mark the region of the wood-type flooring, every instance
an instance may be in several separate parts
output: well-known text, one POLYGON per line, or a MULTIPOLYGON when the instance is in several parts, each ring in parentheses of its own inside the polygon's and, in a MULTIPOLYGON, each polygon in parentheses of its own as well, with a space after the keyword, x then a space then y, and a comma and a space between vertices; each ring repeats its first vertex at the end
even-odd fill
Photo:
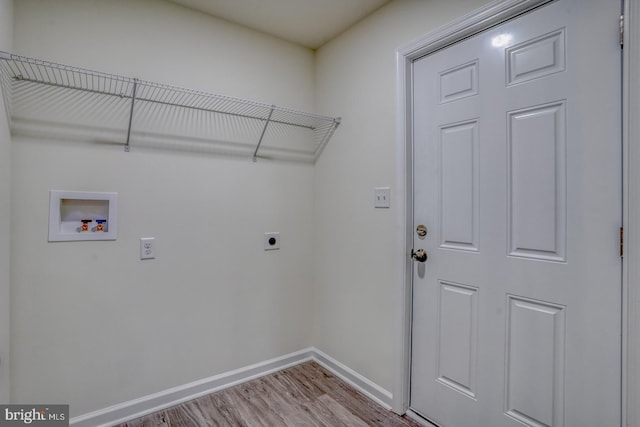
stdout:
POLYGON ((308 362, 211 394, 117 426, 118 427, 165 427, 256 426, 275 427, 282 426, 309 427, 322 426, 333 427, 342 426, 365 427, 369 426, 402 427, 420 427, 417 423, 405 417, 401 417, 383 408, 332 374, 315 362, 308 362))

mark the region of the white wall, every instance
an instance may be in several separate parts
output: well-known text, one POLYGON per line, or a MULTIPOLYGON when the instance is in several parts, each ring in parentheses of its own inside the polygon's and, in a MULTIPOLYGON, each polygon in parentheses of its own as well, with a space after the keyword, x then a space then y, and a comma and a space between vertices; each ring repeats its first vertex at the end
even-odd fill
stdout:
POLYGON ((401 273, 397 264, 398 235, 403 234, 398 173, 396 167, 396 49, 485 4, 486 0, 427 1, 423 0, 398 0, 391 3, 317 51, 317 100, 319 112, 331 112, 344 118, 341 126, 317 163, 315 184, 316 226, 314 238, 317 244, 314 295, 315 310, 313 342, 317 347, 388 390, 393 390, 397 347, 397 295, 401 273), (377 186, 391 186, 391 209, 373 209, 373 189, 377 186))
MULTIPOLYGON (((72 417, 301 349, 310 346, 312 262, 307 250, 312 239, 314 171, 312 165, 233 158, 185 152, 134 148, 125 154, 121 146, 64 141, 15 135, 12 141, 12 362, 12 396, 15 403, 69 402, 72 417), (119 192, 119 226, 117 242, 47 243, 48 191, 54 189, 119 192), (139 237, 157 238, 157 260, 138 260, 139 237), (280 230, 282 250, 263 252, 263 232, 280 230)), ((15 53, 38 58, 308 110, 314 107, 314 52, 160 0, 21 0, 15 4, 15 53)), ((0 170, 5 174, 6 135, 3 139, 0 170)))
MULTIPOLYGON (((10 314, 10 190, 11 152, 10 133, 3 101, 0 104, 0 402, 10 402, 10 396, 10 314)), ((0 0, 0 50, 10 52, 12 48, 13 22, 13 0, 0 0)))

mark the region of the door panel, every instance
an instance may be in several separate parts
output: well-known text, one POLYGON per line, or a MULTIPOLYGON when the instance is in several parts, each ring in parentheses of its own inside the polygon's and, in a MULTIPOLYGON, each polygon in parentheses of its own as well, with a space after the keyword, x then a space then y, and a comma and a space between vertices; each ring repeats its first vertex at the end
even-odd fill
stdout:
POLYGON ((506 414, 529 425, 544 425, 553 426, 562 425, 564 389, 565 307, 509 295, 507 320, 508 328, 507 334, 506 375, 506 399, 505 406, 506 414))
POLYGON ((438 381, 472 398, 475 397, 477 374, 477 361, 478 305, 477 289, 469 286, 440 281, 440 293, 438 327, 439 332, 438 355, 438 381))
POLYGON ((469 121, 445 126, 440 129, 441 177, 440 199, 441 213, 440 211, 441 248, 457 249, 471 251, 478 251, 478 222, 479 218, 478 189, 478 121, 469 121))
POLYGON ((413 273, 411 408, 434 422, 452 427, 620 425, 621 275, 618 241, 621 214, 620 73, 620 49, 617 43, 618 5, 598 0, 559 0, 418 60, 413 63, 414 227, 422 223, 430 230, 426 237, 414 239, 414 248, 424 248, 429 256, 425 263, 415 262, 413 273))
POLYGON ((507 119, 508 195, 507 203, 508 211, 508 234, 510 255, 528 258, 556 261, 565 261, 566 233, 566 186, 565 101, 559 101, 550 104, 532 107, 508 113, 507 119))

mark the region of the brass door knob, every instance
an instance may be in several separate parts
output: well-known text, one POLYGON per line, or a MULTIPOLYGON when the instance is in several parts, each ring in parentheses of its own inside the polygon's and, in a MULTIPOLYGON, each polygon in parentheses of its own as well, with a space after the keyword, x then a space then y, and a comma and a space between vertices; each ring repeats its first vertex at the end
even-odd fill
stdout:
POLYGON ((423 249, 419 249, 415 252, 412 248, 411 254, 411 258, 419 262, 424 262, 426 261, 428 257, 426 251, 423 249))

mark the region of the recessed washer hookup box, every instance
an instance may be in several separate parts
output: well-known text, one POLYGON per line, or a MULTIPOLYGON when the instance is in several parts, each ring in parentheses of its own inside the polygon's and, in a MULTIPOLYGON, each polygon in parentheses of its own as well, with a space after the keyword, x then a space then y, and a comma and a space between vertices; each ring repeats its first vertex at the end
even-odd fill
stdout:
POLYGON ((78 241, 101 240, 116 240, 117 226, 117 192, 94 192, 50 190, 49 241, 78 241))

